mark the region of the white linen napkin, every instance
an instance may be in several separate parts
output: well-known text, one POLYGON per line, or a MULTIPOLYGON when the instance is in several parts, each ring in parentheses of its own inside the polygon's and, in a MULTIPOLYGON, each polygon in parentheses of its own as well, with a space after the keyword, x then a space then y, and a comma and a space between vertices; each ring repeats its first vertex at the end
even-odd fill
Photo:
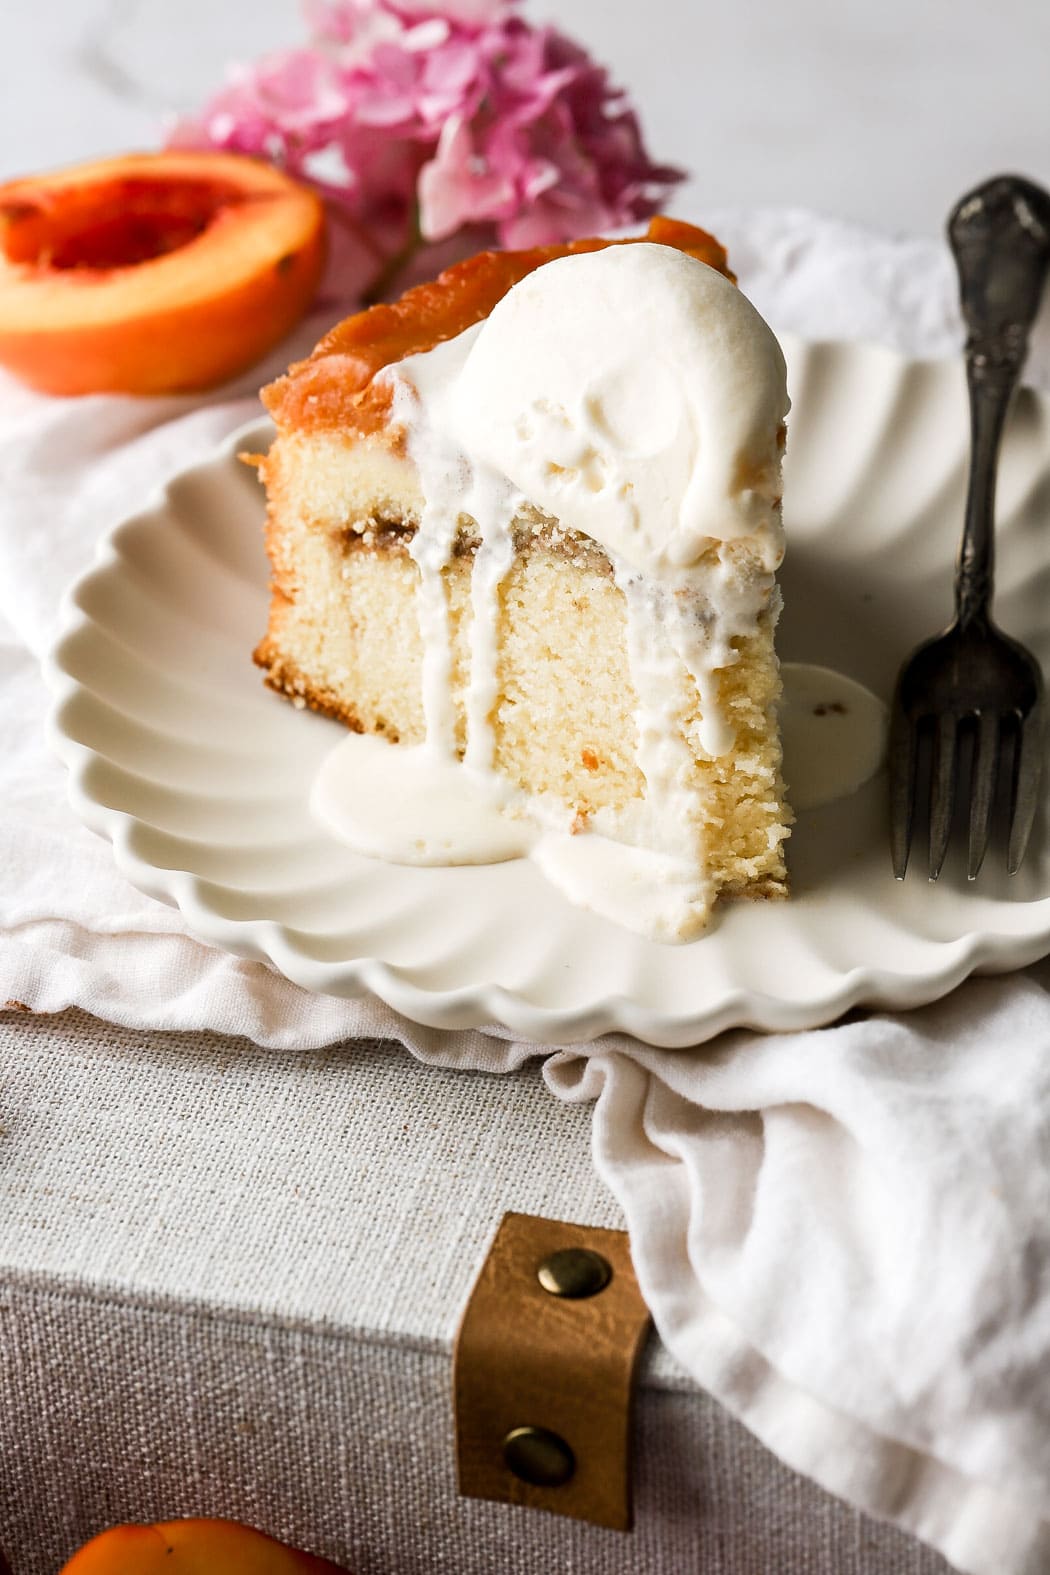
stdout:
MULTIPOLYGON (((1031 1575, 1050 1566, 1050 993, 1050 969, 965 985, 946 1001, 900 1018, 880 1014, 802 1035, 727 1034, 703 1051, 653 1051, 621 1036, 550 1053, 499 1032, 442 1033, 412 1026, 379 1004, 310 996, 265 967, 220 954, 187 936, 179 914, 135 892, 114 870, 108 847, 78 824, 65 804, 63 772, 42 743, 46 699, 37 663, 54 636, 60 593, 90 561, 100 533, 142 504, 168 475, 202 458, 258 408, 251 395, 267 368, 208 399, 50 401, 0 381, 0 917, 0 1002, 49 1013, 72 1005, 130 1028, 209 1029, 285 1049, 314 1047, 361 1035, 399 1039, 421 1060, 498 1073, 544 1053, 546 1082, 558 1098, 595 1101, 594 1160, 625 1212, 642 1287, 664 1341, 685 1367, 784 1460, 842 1497, 923 1537, 971 1575, 1031 1575)), ((728 243, 743 285, 774 326, 811 336, 875 339, 917 354, 949 354, 960 341, 951 262, 940 243, 881 238, 800 212, 704 215, 728 243)), ((1043 317, 1030 373, 1050 387, 1050 332, 1043 317)), ((298 348, 312 342, 316 321, 300 331, 298 348)), ((284 345, 270 370, 295 353, 284 345)))

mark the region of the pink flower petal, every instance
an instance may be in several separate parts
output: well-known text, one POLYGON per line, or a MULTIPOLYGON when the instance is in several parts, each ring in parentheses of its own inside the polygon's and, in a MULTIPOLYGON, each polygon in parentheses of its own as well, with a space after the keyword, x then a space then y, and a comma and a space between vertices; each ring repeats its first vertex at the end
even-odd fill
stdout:
POLYGON ((463 225, 485 221, 514 203, 514 187, 505 170, 493 169, 475 149, 469 128, 464 122, 451 118, 444 127, 433 159, 423 166, 419 175, 420 229, 426 240, 442 240, 463 225))
POLYGON ((409 27, 402 36, 403 47, 410 52, 420 54, 439 49, 447 43, 452 31, 450 22, 445 17, 430 17, 409 27))
POLYGON ((439 0, 394 0, 394 8, 408 16, 431 15, 438 14, 455 23, 469 27, 479 27, 496 23, 509 15, 517 0, 439 0))

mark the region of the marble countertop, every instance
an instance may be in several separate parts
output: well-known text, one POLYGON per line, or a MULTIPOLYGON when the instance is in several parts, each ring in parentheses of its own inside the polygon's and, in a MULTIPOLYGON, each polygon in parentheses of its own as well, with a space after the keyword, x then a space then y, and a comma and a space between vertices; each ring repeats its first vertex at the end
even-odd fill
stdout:
MULTIPOLYGON (((959 6, 951 0, 885 0, 880 6, 826 5, 820 0, 750 0, 747 5, 717 6, 698 0, 648 0, 644 6, 609 0, 526 0, 530 16, 553 17, 609 64, 636 96, 654 153, 688 166, 695 178, 690 208, 781 204, 807 207, 886 230, 934 233, 955 196, 987 175, 1011 168, 1050 184, 1046 62, 1050 57, 1050 7, 1042 0, 1001 0, 994 6, 959 6)), ((0 21, 0 178, 101 153, 155 145, 167 116, 198 103, 221 78, 226 63, 300 40, 304 25, 294 0, 59 0, 17 5, 9 2, 0 21)))

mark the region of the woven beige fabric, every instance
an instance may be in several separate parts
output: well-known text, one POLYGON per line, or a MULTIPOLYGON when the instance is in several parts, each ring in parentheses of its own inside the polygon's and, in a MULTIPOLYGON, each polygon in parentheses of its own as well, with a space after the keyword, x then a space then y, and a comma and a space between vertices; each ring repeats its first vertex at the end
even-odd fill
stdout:
POLYGON ((508 1207, 614 1226, 622 1222, 591 1166, 589 1110, 552 1101, 534 1067, 498 1078, 420 1066, 398 1047, 371 1042, 293 1055, 219 1037, 137 1035, 76 1015, 0 1015, 0 1339, 4 1376, 0 1423, 0 1538, 20 1575, 51 1575, 79 1542, 110 1522, 192 1513, 236 1516, 345 1563, 359 1575, 581 1571, 581 1575, 768 1575, 935 1575, 949 1566, 918 1543, 847 1508, 783 1467, 654 1348, 645 1363, 637 1420, 637 1529, 628 1537, 535 1513, 456 1498, 451 1443, 450 1349, 456 1318, 497 1220, 508 1207))
POLYGON ((109 1522, 196 1513, 236 1516, 347 1564, 358 1575, 501 1575, 505 1572, 578 1572, 588 1575, 931 1575, 948 1569, 939 1558, 895 1530, 867 1520, 784 1469, 706 1396, 645 1390, 636 1427, 637 1526, 628 1536, 534 1512, 456 1499, 452 1460, 448 1355, 331 1330, 285 1325, 203 1307, 138 1304, 80 1291, 7 1284, 4 1300, 4 1347, 16 1380, 0 1411, 0 1457, 4 1491, 0 1528, 20 1575, 51 1575, 80 1539, 109 1522))

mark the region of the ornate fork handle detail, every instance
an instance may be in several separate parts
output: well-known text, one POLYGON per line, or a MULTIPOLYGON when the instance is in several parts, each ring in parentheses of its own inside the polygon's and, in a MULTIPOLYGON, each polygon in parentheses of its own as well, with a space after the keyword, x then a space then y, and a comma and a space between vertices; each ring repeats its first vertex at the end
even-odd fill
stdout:
POLYGON ((1001 389, 1008 399, 1026 358, 1029 335, 1028 325, 1009 324, 996 338, 973 334, 967 335, 965 354, 969 377, 983 387, 1001 389))
POLYGON ((962 199, 948 218, 948 236, 959 274, 961 308, 968 332, 965 350, 971 421, 971 461, 963 537, 956 571, 955 594, 957 621, 964 626, 989 616, 994 558, 994 514, 997 459, 1007 408, 1027 353, 1029 333, 1037 313, 1050 257, 1050 201, 1045 191, 1020 177, 996 177, 962 199))

